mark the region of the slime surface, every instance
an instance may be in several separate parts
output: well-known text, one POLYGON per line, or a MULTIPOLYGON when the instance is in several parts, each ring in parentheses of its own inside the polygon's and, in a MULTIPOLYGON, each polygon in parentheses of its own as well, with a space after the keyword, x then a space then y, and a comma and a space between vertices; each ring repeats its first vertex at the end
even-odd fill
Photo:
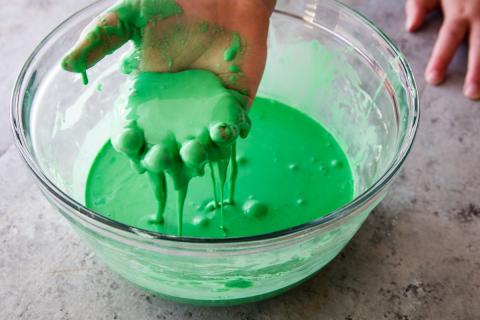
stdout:
POLYGON ((347 159, 333 137, 316 122, 292 108, 275 101, 259 98, 255 103, 256 135, 240 145, 238 138, 247 138, 251 129, 251 121, 247 113, 249 90, 238 83, 244 76, 241 65, 244 50, 248 45, 236 30, 227 30, 219 25, 188 16, 175 0, 121 0, 94 22, 77 45, 61 62, 64 69, 82 74, 84 83, 88 82, 86 70, 128 41, 133 42, 132 51, 122 60, 122 71, 130 75, 116 106, 117 115, 110 141, 101 150, 91 169, 87 185, 87 205, 111 218, 133 226, 181 236, 204 237, 247 236, 280 230, 310 221, 339 207, 351 200, 353 192, 352 176, 347 159))
MULTIPOLYGON (((236 150, 233 154, 238 165, 234 202, 230 204, 229 197, 224 202, 224 212, 222 221, 222 208, 215 205, 214 194, 220 195, 222 187, 212 179, 212 166, 206 166, 205 175, 191 180, 185 203, 183 225, 183 236, 211 238, 249 236, 267 233, 295 226, 316 219, 349 202, 353 195, 353 179, 347 158, 333 137, 316 121, 295 109, 273 100, 258 98, 254 101, 250 116, 254 125, 248 139, 238 141, 236 150)), ((149 218, 157 211, 157 204, 147 174, 140 175, 131 168, 127 157, 114 149, 109 141, 99 153, 91 168, 86 189, 86 205, 114 220, 136 227, 177 236, 178 226, 176 198, 167 198, 163 224, 152 223, 149 218)), ((191 117, 178 124, 186 130, 196 118, 196 111, 192 110, 191 117)), ((167 184, 173 187, 175 179, 168 179, 167 184)), ((232 187, 233 179, 228 181, 226 188, 232 187)), ((175 119, 173 114, 165 120, 175 119)))

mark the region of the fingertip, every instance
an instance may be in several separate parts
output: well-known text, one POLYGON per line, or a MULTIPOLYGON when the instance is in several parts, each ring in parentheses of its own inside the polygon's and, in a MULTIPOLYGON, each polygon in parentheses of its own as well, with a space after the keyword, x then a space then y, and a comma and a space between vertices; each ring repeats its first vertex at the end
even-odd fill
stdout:
POLYGON ((405 27, 408 32, 412 32, 416 31, 420 27, 422 23, 422 19, 417 15, 416 16, 408 15, 407 16, 406 23, 405 27))
POLYGON ((466 83, 464 87, 464 95, 468 98, 473 100, 477 100, 480 99, 480 84, 478 83, 466 83))
POLYGON ((72 71, 72 64, 71 64, 69 55, 68 55, 64 57, 61 62, 61 66, 64 70, 68 71, 72 71))
POLYGON ((444 78, 444 73, 437 69, 427 69, 426 74, 425 72, 425 77, 428 83, 432 85, 439 85, 443 82, 444 78))
POLYGON ((411 0, 413 1, 408 1, 406 5, 406 22, 405 27, 407 31, 412 32, 416 31, 422 24, 424 20, 427 10, 416 1, 411 0))
POLYGON ((468 68, 464 89, 464 95, 468 98, 474 100, 480 99, 480 24, 478 23, 472 26, 470 31, 469 40, 468 68))
POLYGON ((412 18, 409 16, 407 16, 406 19, 405 27, 408 32, 410 32, 414 31, 413 26, 412 18))

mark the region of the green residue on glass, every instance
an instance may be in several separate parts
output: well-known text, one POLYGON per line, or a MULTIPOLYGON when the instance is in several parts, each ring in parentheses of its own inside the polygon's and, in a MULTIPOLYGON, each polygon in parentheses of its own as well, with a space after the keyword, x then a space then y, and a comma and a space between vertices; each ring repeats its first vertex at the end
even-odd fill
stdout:
POLYGON ((225 287, 230 288, 248 288, 253 286, 253 284, 251 281, 239 278, 239 279, 232 280, 225 283, 225 287))
POLYGON ((236 58, 239 53, 241 49, 241 41, 240 37, 237 33, 233 33, 232 35, 232 39, 230 47, 225 50, 224 55, 224 60, 227 61, 232 61, 236 58))
MULTIPOLYGON (((131 155, 153 152, 152 157, 159 159, 141 167, 157 171, 164 169, 166 178, 166 190, 179 190, 188 183, 188 193, 169 193, 165 202, 164 223, 152 223, 152 215, 160 210, 158 192, 152 193, 148 174, 138 174, 128 162, 132 158, 116 151, 109 141, 100 152, 90 170, 86 188, 86 203, 88 207, 112 219, 135 227, 168 234, 203 238, 207 237, 220 238, 258 235, 285 229, 319 218, 348 203, 353 198, 353 179, 348 160, 334 137, 315 120, 295 109, 276 101, 256 97, 249 115, 254 125, 246 140, 231 140, 232 129, 222 125, 212 126, 213 130, 202 130, 204 123, 218 123, 220 119, 237 119, 243 113, 232 112, 227 108, 209 109, 211 98, 205 98, 199 106, 185 105, 185 99, 171 100, 175 95, 188 99, 184 95, 192 89, 191 85, 197 86, 197 81, 192 81, 174 90, 158 90, 160 94, 143 89, 140 93, 141 99, 135 94, 131 99, 137 107, 135 113, 137 126, 144 131, 130 131, 124 145, 131 155), (190 156, 184 159, 181 152, 168 156, 169 152, 154 149, 168 128, 176 128, 175 138, 162 149, 174 148, 181 149, 189 142, 190 156), (209 141, 221 141, 222 136, 226 145, 207 144, 207 162, 201 169, 194 163, 203 163, 205 159, 203 145, 209 141), (180 176, 172 177, 172 171, 164 168, 171 163, 177 164, 177 174, 185 173, 185 181, 180 176), (186 194, 182 217, 178 215, 178 200, 186 194), (225 181, 225 199, 220 199, 223 181, 225 181), (231 202, 231 191, 235 191, 235 201, 231 202), (159 96, 169 104, 158 101, 159 96), (150 99, 146 99, 147 92, 151 93, 150 99), (140 132, 145 143, 141 144, 140 132)), ((156 81, 169 84, 169 76, 147 74, 140 81, 150 88, 158 88, 156 81)), ((189 101, 194 101, 200 96, 190 95, 189 101)), ((223 102, 233 101, 229 95, 223 102)))
POLYGON ((103 88, 103 84, 99 81, 97 81, 96 84, 96 89, 98 92, 102 92, 103 88))

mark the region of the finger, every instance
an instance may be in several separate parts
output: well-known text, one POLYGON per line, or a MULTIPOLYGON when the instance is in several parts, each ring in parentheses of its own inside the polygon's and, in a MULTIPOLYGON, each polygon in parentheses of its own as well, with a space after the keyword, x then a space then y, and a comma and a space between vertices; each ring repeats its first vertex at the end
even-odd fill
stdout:
POLYGON ((410 32, 417 30, 421 26, 425 19, 426 14, 435 8, 439 5, 439 0, 407 0, 405 10, 406 8, 406 29, 410 32))
POLYGON ((468 66, 468 70, 465 83, 464 92, 465 96, 471 99, 480 99, 480 23, 477 23, 471 27, 469 38, 469 45, 468 66))
POLYGON ((441 83, 444 79, 447 68, 455 53, 465 36, 469 25, 465 21, 461 21, 450 19, 446 19, 441 28, 428 65, 426 70, 425 77, 430 84, 437 85, 441 83))
POLYGON ((105 56, 122 46, 130 37, 129 30, 122 29, 117 13, 110 12, 87 27, 81 36, 80 40, 70 52, 63 58, 62 65, 66 70, 76 72, 82 72, 94 65, 105 56))

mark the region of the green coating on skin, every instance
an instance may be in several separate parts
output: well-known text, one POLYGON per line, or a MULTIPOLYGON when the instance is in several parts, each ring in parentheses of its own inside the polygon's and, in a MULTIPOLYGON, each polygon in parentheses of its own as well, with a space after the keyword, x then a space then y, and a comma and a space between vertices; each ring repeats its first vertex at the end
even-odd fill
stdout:
POLYGON ((152 18, 165 19, 172 16, 181 14, 183 12, 181 7, 177 4, 175 0, 122 0, 111 11, 116 13, 121 21, 127 21, 138 29, 145 27, 152 19, 152 18))
POLYGON ((125 74, 131 74, 138 70, 139 69, 140 57, 140 50, 136 48, 132 49, 127 55, 125 55, 121 62, 120 69, 121 72, 125 74))
POLYGON ((248 288, 253 286, 253 283, 250 281, 242 279, 235 279, 237 280, 232 280, 225 283, 225 287, 230 288, 248 288))
MULTIPOLYGON (((119 99, 127 102, 118 106, 118 112, 121 116, 120 125, 111 138, 111 142, 116 151, 127 156, 136 172, 141 173, 146 172, 151 183, 157 204, 157 208, 151 221, 160 224, 164 222, 170 225, 177 225, 177 233, 182 236, 184 199, 187 195, 189 183, 192 178, 204 175, 206 165, 217 167, 219 180, 220 208, 224 202, 224 189, 228 174, 229 163, 236 161, 234 145, 239 136, 246 137, 250 130, 250 121, 246 112, 246 97, 224 87, 217 76, 208 71, 192 70, 178 73, 139 73, 132 77, 130 88, 126 99, 119 99), (165 174, 171 178, 173 187, 177 192, 177 222, 164 218, 168 189, 165 174)), ((218 203, 217 192, 214 192, 215 203, 218 203)), ((237 175, 236 169, 232 172, 231 179, 237 175)), ((211 174, 212 180, 215 181, 215 175, 211 174)))
POLYGON ((225 50, 224 55, 224 60, 228 62, 232 61, 236 58, 239 53, 241 49, 241 41, 240 37, 237 33, 233 33, 232 36, 232 41, 230 47, 225 50))
POLYGON ((241 70, 239 66, 235 64, 233 64, 229 67, 229 71, 233 73, 239 73, 241 70))
POLYGON ((109 25, 105 18, 100 18, 99 24, 89 31, 85 36, 86 44, 78 54, 70 54, 63 58, 61 65, 65 69, 82 74, 83 84, 88 84, 87 70, 91 65, 92 53, 99 50, 106 54, 111 54, 128 40, 132 40, 134 44, 134 49, 129 56, 124 59, 122 69, 126 74, 138 69, 140 53, 143 41, 144 28, 153 18, 162 20, 172 16, 181 14, 183 12, 181 7, 173 0, 121 0, 111 10, 107 11, 104 15, 112 13, 116 14, 118 21, 116 25, 109 25), (119 41, 117 45, 112 45, 111 38, 115 38, 119 41))
POLYGON ((233 83, 237 83, 238 79, 239 81, 240 76, 237 74, 233 74, 229 79, 229 81, 233 83))
POLYGON ((199 27, 201 32, 208 32, 210 28, 210 26, 208 22, 204 22, 200 23, 199 27))
POLYGON ((79 56, 68 55, 63 59, 61 64, 64 69, 79 73, 81 73, 84 85, 88 84, 88 78, 86 70, 89 68, 89 59, 91 55, 95 50, 104 49, 103 52, 110 54, 119 47, 108 48, 104 46, 109 42, 109 38, 116 37, 125 41, 132 37, 134 31, 129 23, 122 20, 119 20, 116 26, 103 25, 99 25, 90 30, 86 36, 85 36, 87 43, 83 48, 79 54, 79 56))
MULTIPOLYGON (((247 140, 237 140, 236 147, 227 156, 239 158, 234 205, 224 200, 224 225, 228 237, 248 236, 262 234, 292 227, 321 217, 349 202, 353 196, 353 186, 352 175, 347 158, 333 137, 316 121, 295 109, 275 101, 259 98, 254 101, 250 116, 254 125, 247 140), (295 171, 289 168, 292 164, 296 164, 295 171), (246 210, 255 214, 245 214, 246 210)), ((151 190, 149 179, 146 175, 140 175, 131 169, 127 157, 116 152, 109 141, 99 153, 91 168, 86 187, 86 205, 112 219, 132 226, 168 234, 176 235, 179 231, 177 209, 177 198, 168 196, 163 224, 149 222, 151 216, 157 209, 157 202, 151 190)), ((217 171, 217 162, 206 165, 206 176, 191 179, 185 201, 182 232, 183 236, 225 238, 221 220, 221 207, 212 194, 212 167, 217 171)), ((181 136, 194 119, 194 115, 187 115, 181 122, 177 137, 181 136)), ((216 172, 215 191, 220 194, 221 180, 216 172)), ((241 287, 249 284, 238 281, 228 285, 234 287, 241 287)), ((167 190, 174 187, 174 179, 167 179, 167 190)), ((154 137, 146 134, 147 138, 153 141, 154 137)), ((190 107, 190 113, 195 113, 195 109, 190 107)), ((226 180, 227 188, 232 180, 226 180)))

